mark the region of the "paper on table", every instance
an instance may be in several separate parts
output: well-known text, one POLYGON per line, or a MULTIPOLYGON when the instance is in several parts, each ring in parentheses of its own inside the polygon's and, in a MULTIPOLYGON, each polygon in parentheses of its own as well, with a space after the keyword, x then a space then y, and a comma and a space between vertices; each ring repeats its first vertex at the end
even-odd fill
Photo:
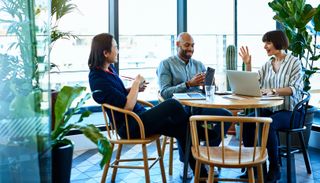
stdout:
POLYGON ((255 99, 264 100, 281 100, 285 99, 281 96, 271 96, 265 95, 261 97, 255 97, 255 99))
POLYGON ((203 100, 207 98, 202 94, 200 93, 173 93, 173 98, 183 100, 203 100))
POLYGON ((223 96, 223 98, 228 99, 241 100, 245 99, 245 98, 233 95, 225 95, 227 96, 223 96))

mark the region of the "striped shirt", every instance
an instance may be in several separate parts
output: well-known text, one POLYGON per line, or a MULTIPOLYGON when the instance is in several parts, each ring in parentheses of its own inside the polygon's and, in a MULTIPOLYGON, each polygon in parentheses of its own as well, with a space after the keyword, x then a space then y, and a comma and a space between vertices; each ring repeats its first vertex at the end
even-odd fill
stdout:
POLYGON ((265 63, 259 71, 261 88, 263 89, 280 88, 290 87, 292 91, 292 96, 284 96, 284 101, 283 105, 271 108, 274 111, 283 110, 287 110, 292 111, 294 107, 301 99, 301 92, 303 89, 303 76, 302 65, 301 61, 297 58, 291 55, 286 55, 280 66, 280 67, 277 73, 274 72, 272 64, 272 59, 265 63))

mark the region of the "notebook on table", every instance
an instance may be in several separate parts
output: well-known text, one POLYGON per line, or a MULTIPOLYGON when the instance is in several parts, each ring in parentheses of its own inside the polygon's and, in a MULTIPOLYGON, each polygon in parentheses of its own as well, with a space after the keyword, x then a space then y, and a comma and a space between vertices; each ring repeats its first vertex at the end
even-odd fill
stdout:
POLYGON ((204 100, 206 99, 205 95, 204 95, 200 93, 173 93, 173 98, 180 100, 204 100))

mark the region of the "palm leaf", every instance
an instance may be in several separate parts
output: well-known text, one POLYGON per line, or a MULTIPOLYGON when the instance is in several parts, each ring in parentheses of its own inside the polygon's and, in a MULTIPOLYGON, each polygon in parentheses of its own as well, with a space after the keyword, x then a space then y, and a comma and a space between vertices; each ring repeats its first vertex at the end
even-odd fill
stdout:
POLYGON ((82 92, 86 90, 86 87, 82 87, 78 86, 76 87, 64 86, 59 93, 55 104, 55 130, 61 125, 62 125, 66 122, 62 119, 64 119, 65 114, 70 107, 73 101, 82 94, 82 92))

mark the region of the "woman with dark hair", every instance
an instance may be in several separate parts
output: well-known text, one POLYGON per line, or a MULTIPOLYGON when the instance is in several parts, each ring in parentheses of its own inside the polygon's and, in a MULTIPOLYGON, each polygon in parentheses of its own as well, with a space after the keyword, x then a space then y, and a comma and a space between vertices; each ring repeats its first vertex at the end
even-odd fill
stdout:
MULTIPOLYGON (((263 95, 276 95, 285 97, 283 105, 271 108, 261 110, 260 116, 267 117, 271 117, 273 121, 270 126, 267 146, 270 165, 267 177, 267 182, 274 182, 280 179, 280 169, 278 164, 279 160, 278 153, 278 141, 276 133, 276 130, 281 129, 285 129, 290 127, 290 118, 294 107, 302 98, 301 93, 303 86, 302 78, 303 78, 302 66, 301 61, 297 58, 284 52, 288 47, 288 40, 284 32, 277 30, 265 33, 262 39, 267 55, 271 57, 262 67, 259 71, 261 91, 263 95)), ((243 136, 244 146, 252 146, 254 142, 253 141, 255 126, 246 125, 244 128, 243 136)), ((248 71, 251 71, 251 56, 248 47, 241 47, 239 54, 245 64, 248 71)))
MULTIPOLYGON (((117 44, 112 35, 105 33, 97 35, 93 38, 88 64, 90 69, 89 80, 91 91, 100 91, 94 93, 93 96, 94 100, 99 104, 106 103, 135 112, 141 119, 144 125, 146 137, 155 134, 159 134, 176 138, 181 145, 183 150, 185 150, 187 126, 189 123, 189 116, 185 111, 182 105, 177 100, 171 99, 167 100, 152 108, 147 110, 141 105, 137 103, 138 92, 144 90, 145 86, 145 80, 141 75, 137 75, 130 89, 126 89, 123 83, 116 72, 113 63, 117 62, 117 57, 118 53, 117 44)), ((129 123, 131 139, 132 138, 140 136, 137 123, 129 123)), ((120 137, 126 137, 126 133, 124 127, 119 129, 120 124, 118 124, 119 133, 120 137)), ((191 167, 194 171, 195 162, 192 156, 190 156, 189 161, 191 167)), ((116 121, 123 121, 123 115, 119 115, 115 114, 116 121)), ((107 111, 110 117, 110 111, 107 111)))

